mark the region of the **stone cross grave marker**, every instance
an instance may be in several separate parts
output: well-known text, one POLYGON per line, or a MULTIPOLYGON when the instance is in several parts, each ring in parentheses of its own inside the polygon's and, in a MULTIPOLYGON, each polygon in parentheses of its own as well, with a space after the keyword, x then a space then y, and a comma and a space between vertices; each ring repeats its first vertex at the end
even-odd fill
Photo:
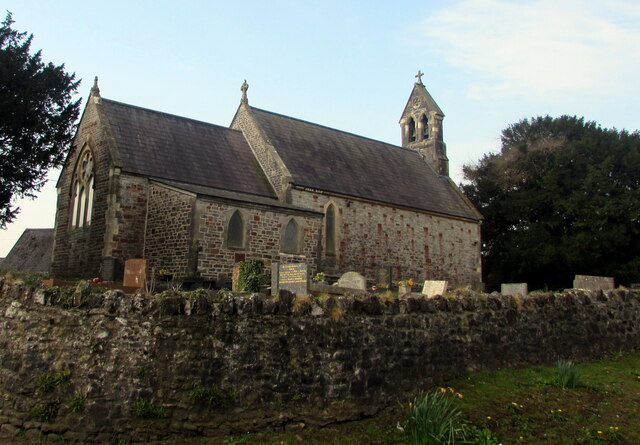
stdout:
POLYGON ((501 295, 514 295, 519 294, 525 297, 528 293, 528 283, 501 283, 501 295))
POLYGON ((306 263, 281 264, 277 262, 272 262, 272 295, 278 297, 280 289, 283 289, 299 295, 307 295, 309 292, 309 285, 308 268, 306 263))
POLYGON ((432 297, 436 295, 443 295, 446 291, 448 285, 448 281, 434 280, 425 280, 423 286, 422 293, 428 297, 432 297))
POLYGON ((366 290, 366 279, 360 274, 356 272, 350 271, 343 274, 339 279, 336 286, 347 288, 362 290, 366 290))
POLYGON ((389 265, 388 267, 384 267, 377 269, 376 274, 376 285, 380 288, 387 289, 391 287, 392 279, 392 269, 389 265))
POLYGON ((143 259, 129 259, 125 261, 125 267, 123 283, 124 286, 141 288, 146 285, 147 277, 147 260, 143 259))
POLYGON ((596 290, 606 290, 615 288, 614 281, 613 277, 592 276, 582 275, 575 275, 575 278, 573 282, 573 288, 577 289, 596 290))

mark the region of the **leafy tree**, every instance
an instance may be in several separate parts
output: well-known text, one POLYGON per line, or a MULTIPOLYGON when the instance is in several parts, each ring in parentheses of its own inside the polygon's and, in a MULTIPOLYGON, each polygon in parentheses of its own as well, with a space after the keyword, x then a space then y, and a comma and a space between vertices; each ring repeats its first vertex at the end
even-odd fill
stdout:
POLYGON ((501 153, 485 155, 476 165, 467 165, 463 169, 467 183, 461 187, 485 217, 483 224, 483 258, 484 280, 492 288, 503 282, 527 282, 533 288, 554 288, 570 287, 575 274, 614 276, 621 285, 640 281, 640 134, 602 128, 594 122, 585 122, 583 118, 564 116, 553 118, 548 116, 522 120, 502 131, 501 153))
POLYGON ((12 15, 8 13, 0 28, 0 227, 4 227, 16 217, 20 209, 12 207, 12 200, 16 197, 32 197, 44 185, 47 169, 61 165, 72 140, 75 122, 79 113, 80 100, 71 101, 80 81, 75 81, 75 75, 66 73, 64 65, 56 66, 51 63, 45 64, 41 59, 41 51, 31 55, 30 50, 33 36, 12 29, 12 15))

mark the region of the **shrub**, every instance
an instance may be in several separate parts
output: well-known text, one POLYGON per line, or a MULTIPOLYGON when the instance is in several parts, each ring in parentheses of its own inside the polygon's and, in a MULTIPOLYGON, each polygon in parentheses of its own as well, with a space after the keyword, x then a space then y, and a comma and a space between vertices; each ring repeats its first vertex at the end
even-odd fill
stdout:
POLYGON ((221 390, 215 385, 213 384, 208 387, 203 387, 199 385, 195 386, 190 395, 196 402, 205 403, 209 409, 221 409, 225 410, 229 408, 236 396, 232 393, 221 390))
POLYGON ((84 410, 86 399, 86 395, 79 392, 71 396, 67 400, 67 404, 70 409, 75 412, 80 412, 84 410))
POLYGON ((556 365, 557 377, 556 375, 558 385, 564 388, 574 388, 578 386, 580 378, 580 373, 576 366, 570 361, 558 360, 556 365))
POLYGON ((258 292, 264 281, 264 277, 263 273, 264 267, 264 261, 260 259, 251 259, 241 263, 238 275, 238 291, 254 292, 258 292))
POLYGON ((53 420, 57 415, 60 404, 59 400, 51 402, 36 405, 31 408, 29 413, 30 417, 37 421, 43 422, 47 422, 53 420))
POLYGON ((461 413, 453 404, 454 399, 449 393, 438 390, 432 393, 420 394, 409 404, 409 411, 404 426, 404 432, 410 436, 409 441, 412 445, 439 445, 461 443, 464 435, 464 431, 460 419, 461 413))
POLYGON ((163 407, 155 405, 153 402, 143 399, 138 399, 134 401, 131 407, 131 413, 136 417, 143 419, 156 419, 164 417, 165 411, 163 407))

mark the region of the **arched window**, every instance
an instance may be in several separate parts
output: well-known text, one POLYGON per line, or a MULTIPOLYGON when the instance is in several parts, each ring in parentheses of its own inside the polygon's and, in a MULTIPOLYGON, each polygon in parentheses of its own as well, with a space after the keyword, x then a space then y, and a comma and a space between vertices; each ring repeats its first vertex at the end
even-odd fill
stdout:
POLYGON ((229 221, 227 231, 227 246, 230 248, 244 248, 244 223, 240 212, 236 210, 232 215, 229 221))
POLYGON ((422 131, 422 139, 425 140, 429 138, 429 127, 428 118, 423 114, 421 119, 422 131))
POLYGON ((91 151, 87 148, 81 155, 74 174, 73 180, 71 201, 72 203, 72 212, 71 227, 83 227, 90 224, 92 216, 95 183, 94 178, 94 164, 91 151))
POLYGON ((283 253, 290 253, 294 254, 299 252, 299 242, 298 244, 299 232, 298 225, 292 217, 287 224, 284 231, 283 244, 283 253))
POLYGON ((325 219, 325 238, 326 236, 325 251, 326 255, 335 255, 336 251, 336 236, 335 232, 336 226, 336 220, 335 207, 332 203, 326 208, 325 219))
POLYGON ((409 138, 409 141, 412 142, 416 141, 416 126, 415 122, 413 118, 410 118, 408 125, 409 126, 409 130, 408 134, 409 138))

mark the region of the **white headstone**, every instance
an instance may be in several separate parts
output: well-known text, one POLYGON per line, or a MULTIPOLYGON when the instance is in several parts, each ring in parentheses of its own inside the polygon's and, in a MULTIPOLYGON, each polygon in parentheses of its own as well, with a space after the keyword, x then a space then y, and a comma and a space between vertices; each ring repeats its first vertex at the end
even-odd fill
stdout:
POLYGON ((428 297, 432 297, 436 295, 443 295, 446 291, 448 285, 448 281, 430 280, 425 280, 423 286, 422 293, 428 297))
POLYGON ((356 272, 345 272, 340 278, 337 283, 337 286, 347 288, 362 290, 366 290, 366 279, 360 274, 356 272))
POLYGON ((525 297, 528 293, 528 287, 527 283, 501 283, 501 295, 514 295, 519 294, 525 297))
POLYGON ((576 275, 573 284, 573 288, 577 289, 596 290, 606 290, 615 288, 614 281, 613 277, 592 276, 580 275, 576 275))

